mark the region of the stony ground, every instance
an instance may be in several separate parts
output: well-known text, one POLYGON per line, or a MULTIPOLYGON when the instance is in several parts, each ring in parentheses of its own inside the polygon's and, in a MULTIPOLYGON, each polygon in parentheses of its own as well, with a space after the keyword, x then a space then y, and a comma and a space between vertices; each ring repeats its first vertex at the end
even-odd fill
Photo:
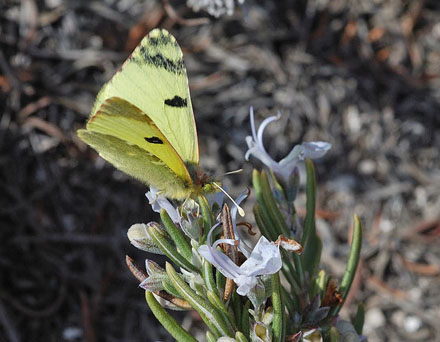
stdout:
MULTIPOLYGON (((145 33, 158 25, 171 31, 182 46, 189 75, 200 140, 203 167, 216 175, 244 167, 244 173, 226 177, 233 195, 248 186, 253 165, 245 162, 245 138, 249 133, 249 107, 254 105, 258 121, 280 110, 283 118, 266 129, 266 147, 274 158, 281 158, 300 141, 322 140, 332 142, 332 152, 316 164, 319 183, 318 229, 324 242, 325 268, 340 276, 349 250, 347 242, 354 211, 362 218, 365 231, 362 263, 345 316, 351 313, 357 303, 363 301, 367 307, 365 333, 373 341, 438 341, 440 337, 440 89, 440 5, 437 0, 415 1, 392 0, 248 1, 232 15, 216 19, 202 12, 196 14, 181 1, 122 1, 2 0, 0 8, 0 341, 140 341, 171 340, 150 315, 142 294, 123 262, 126 253, 140 262, 146 257, 128 244, 125 231, 132 223, 153 220, 144 195, 145 188, 102 161, 76 137, 75 131, 84 125, 99 87, 107 81, 145 33)), ((180 316, 184 325, 197 331, 197 316, 180 316)), ((299 196, 298 208, 304 212, 304 196, 299 196)))

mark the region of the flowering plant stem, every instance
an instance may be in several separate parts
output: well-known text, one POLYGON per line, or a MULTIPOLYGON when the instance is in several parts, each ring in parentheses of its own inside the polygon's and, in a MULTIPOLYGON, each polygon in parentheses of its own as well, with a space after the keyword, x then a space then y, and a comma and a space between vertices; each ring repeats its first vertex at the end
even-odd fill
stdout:
MULTIPOLYGON (((262 231, 262 233, 272 240, 276 240, 279 235, 283 234, 288 237, 290 236, 289 230, 281 213, 276 205, 276 202, 271 191, 267 173, 263 171, 260 173, 256 170, 254 170, 252 179, 253 181, 253 185, 259 205, 254 211, 257 222, 262 231)), ((287 266, 287 270, 283 272, 291 284, 291 286, 304 284, 305 277, 301 259, 299 255, 293 255, 295 267, 293 266, 289 255, 283 251, 283 264, 287 266), (291 279, 293 275, 296 279, 291 279)))
POLYGON ((146 273, 136 266, 131 258, 127 258, 127 264, 143 289, 147 290, 146 300, 157 319, 178 342, 195 342, 195 338, 182 328, 164 309, 197 311, 206 326, 206 342, 301 342, 314 341, 318 342, 363 341, 362 332, 364 311, 361 306, 352 324, 337 317, 348 295, 359 262, 362 239, 361 225, 358 216, 354 217, 352 245, 346 268, 339 289, 336 279, 319 269, 322 247, 322 242, 315 227, 316 201, 316 181, 315 170, 312 160, 324 156, 332 145, 323 141, 307 142, 295 146, 286 157, 277 162, 270 157, 263 145, 263 131, 268 124, 279 119, 280 115, 265 119, 257 130, 251 108, 252 135, 246 138, 249 149, 245 159, 252 155, 266 165, 267 171, 253 170, 252 181, 257 201, 253 208, 254 217, 261 234, 252 248, 248 243, 253 239, 247 239, 239 227, 248 227, 248 235, 255 235, 251 222, 237 222, 237 213, 244 217, 244 211, 240 205, 249 195, 249 190, 243 192, 234 201, 221 187, 221 183, 216 183, 213 191, 208 187, 201 186, 182 202, 165 198, 163 193, 152 186, 146 195, 154 211, 160 213, 161 223, 136 224, 131 227, 127 234, 132 244, 141 250, 167 256, 174 266, 167 262, 165 269, 151 260, 146 260, 146 273), (295 209, 295 200, 300 187, 300 174, 299 163, 305 162, 306 170, 306 212, 304 222, 295 209), (235 206, 230 209, 222 198, 225 194, 235 206))
MULTIPOLYGON (((268 227, 270 226, 269 218, 266 216, 264 210, 261 205, 256 203, 253 210, 256 222, 262 234, 272 240, 276 240, 277 237, 270 231, 268 227)), ((288 262, 287 253, 284 252, 286 251, 282 251, 283 255, 283 261, 283 266, 282 271, 284 275, 289 282, 292 287, 298 288, 298 280, 296 279, 297 273, 295 269, 289 261, 288 262)))
POLYGON ((183 298, 187 300, 191 305, 200 315, 202 319, 213 334, 218 338, 222 336, 228 336, 232 337, 232 330, 224 320, 216 307, 192 290, 190 286, 180 277, 170 263, 166 263, 166 271, 173 285, 183 298))
POLYGON ((267 208, 270 217, 275 224, 276 232, 278 236, 282 234, 285 236, 290 236, 290 232, 286 224, 285 220, 276 204, 276 201, 272 193, 267 173, 263 170, 260 175, 259 182, 259 186, 261 187, 260 194, 262 200, 267 208))

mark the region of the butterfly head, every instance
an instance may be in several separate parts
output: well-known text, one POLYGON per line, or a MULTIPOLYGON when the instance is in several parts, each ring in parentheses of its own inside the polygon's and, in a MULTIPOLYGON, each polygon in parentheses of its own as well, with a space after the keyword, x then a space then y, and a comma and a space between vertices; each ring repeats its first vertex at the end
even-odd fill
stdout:
POLYGON ((192 168, 190 167, 188 168, 193 180, 193 185, 196 190, 195 193, 197 195, 201 193, 206 194, 220 191, 219 189, 213 185, 214 182, 221 186, 221 182, 215 181, 210 175, 205 173, 200 167, 196 166, 192 168))

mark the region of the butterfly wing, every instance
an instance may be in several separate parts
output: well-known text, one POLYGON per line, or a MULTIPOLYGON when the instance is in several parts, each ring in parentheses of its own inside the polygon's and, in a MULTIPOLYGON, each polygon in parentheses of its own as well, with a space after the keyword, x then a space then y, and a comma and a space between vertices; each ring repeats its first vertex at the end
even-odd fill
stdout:
POLYGON ((131 103, 149 116, 166 138, 187 166, 198 166, 199 154, 196 129, 188 85, 187 75, 183 60, 183 54, 174 37, 164 29, 154 29, 141 42, 110 81, 105 85, 98 95, 92 112, 92 116, 98 111, 107 98, 117 96, 131 103))
POLYGON ((112 97, 107 99, 97 112, 91 117, 85 130, 78 130, 79 137, 98 151, 101 156, 121 170, 146 183, 154 186, 170 197, 180 199, 186 198, 191 188, 192 180, 184 163, 168 140, 151 119, 139 109, 125 100, 118 97, 112 97))

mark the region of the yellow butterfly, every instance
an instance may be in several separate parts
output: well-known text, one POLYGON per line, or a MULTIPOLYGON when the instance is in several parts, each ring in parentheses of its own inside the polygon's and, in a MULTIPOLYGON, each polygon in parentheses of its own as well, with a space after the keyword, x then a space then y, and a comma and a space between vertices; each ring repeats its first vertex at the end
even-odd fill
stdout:
POLYGON ((182 52, 175 38, 165 29, 155 29, 145 37, 109 82, 104 85, 97 97, 85 130, 79 130, 78 135, 81 139, 98 151, 101 156, 119 169, 147 184, 154 186, 166 197, 182 200, 213 188, 208 178, 199 171, 199 151, 196 127, 182 52))

